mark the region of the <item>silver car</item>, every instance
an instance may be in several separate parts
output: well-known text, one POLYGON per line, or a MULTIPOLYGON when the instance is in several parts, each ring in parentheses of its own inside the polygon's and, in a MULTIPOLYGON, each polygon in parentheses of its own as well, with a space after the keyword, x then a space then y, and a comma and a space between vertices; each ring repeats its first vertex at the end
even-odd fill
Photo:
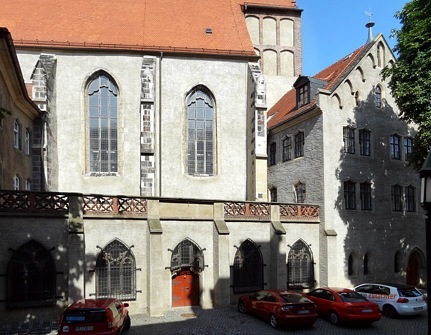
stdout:
POLYGON ((421 292, 418 291, 415 287, 403 284, 395 283, 365 283, 355 287, 354 290, 363 295, 368 300, 378 304, 380 309, 384 315, 390 318, 394 318, 400 315, 417 315, 422 313, 427 310, 427 305, 421 292))

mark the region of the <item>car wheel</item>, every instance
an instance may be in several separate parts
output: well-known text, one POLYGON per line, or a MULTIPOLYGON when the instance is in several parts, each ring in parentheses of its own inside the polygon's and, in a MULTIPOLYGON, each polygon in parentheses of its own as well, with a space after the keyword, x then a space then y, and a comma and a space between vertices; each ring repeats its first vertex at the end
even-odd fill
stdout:
POLYGON ((398 314, 394 307, 390 305, 384 305, 382 309, 383 315, 384 315, 389 318, 396 318, 398 314))
POLYGON ((123 329, 125 331, 129 330, 131 326, 131 320, 129 315, 127 315, 124 322, 123 329))
POLYGON ((329 318, 330 322, 334 325, 338 325, 339 323, 339 318, 336 312, 331 311, 329 314, 329 318))
POLYGON ((247 313, 247 310, 243 301, 239 301, 238 306, 238 310, 239 312, 244 314, 247 313))
POLYGON ((273 314, 271 314, 269 318, 270 325, 274 328, 277 328, 278 326, 278 322, 276 316, 273 314))

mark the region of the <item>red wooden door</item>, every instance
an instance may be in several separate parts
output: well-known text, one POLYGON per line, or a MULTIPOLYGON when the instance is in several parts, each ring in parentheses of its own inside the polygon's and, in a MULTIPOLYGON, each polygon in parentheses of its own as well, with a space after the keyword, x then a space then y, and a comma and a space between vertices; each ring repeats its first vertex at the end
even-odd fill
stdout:
POLYGON ((172 306, 174 307, 195 306, 199 305, 199 295, 200 291, 199 286, 199 276, 189 271, 181 271, 180 273, 172 278, 172 306))

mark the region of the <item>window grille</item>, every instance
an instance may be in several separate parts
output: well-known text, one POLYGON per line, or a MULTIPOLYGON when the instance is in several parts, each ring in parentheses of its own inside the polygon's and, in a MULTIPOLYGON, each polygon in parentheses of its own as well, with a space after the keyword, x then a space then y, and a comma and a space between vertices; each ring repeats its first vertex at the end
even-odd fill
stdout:
POLYGON ((118 96, 118 90, 114 82, 105 75, 101 74, 91 81, 87 89, 89 128, 89 166, 90 172, 97 173, 118 173, 118 123, 117 112, 118 104, 117 100, 118 96))
POLYGON ((172 253, 171 260, 171 270, 173 275, 176 274, 185 269, 192 271, 190 272, 198 273, 202 272, 204 268, 204 258, 203 251, 195 243, 188 239, 186 239, 178 244, 172 253))
POLYGON ((295 158, 301 157, 304 156, 304 132, 300 132, 295 135, 295 158))
POLYGON ((361 207, 362 210, 372 210, 372 199, 371 188, 371 184, 367 182, 365 182, 360 184, 361 207))
POLYGON ((374 97, 375 99, 375 105, 377 108, 381 108, 382 107, 381 94, 381 90, 380 86, 376 86, 375 91, 374 97))
POLYGON ((283 141, 283 161, 286 161, 291 160, 291 155, 292 143, 291 137, 286 137, 283 141))
POLYGON ((393 211, 396 211, 401 212, 403 208, 402 203, 402 187, 399 185, 395 185, 391 187, 392 208, 393 211))
POLYGON ((298 240, 291 248, 288 255, 287 271, 288 275, 287 288, 293 289, 310 288, 314 286, 314 263, 312 254, 309 246, 305 244, 303 240, 298 240))
POLYGON ((345 205, 345 209, 356 209, 356 186, 354 182, 350 181, 346 181, 345 183, 344 181, 344 195, 345 205))
POLYGON ((347 153, 354 154, 355 152, 355 129, 351 127, 345 127, 343 128, 344 138, 343 137, 344 145, 344 151, 347 153))
POLYGON ((96 298, 109 297, 117 298, 123 301, 132 300, 136 300, 136 274, 135 259, 130 249, 120 241, 116 239, 103 248, 99 254, 96 263, 96 298))
POLYGON ((360 151, 360 155, 366 156, 370 156, 371 154, 371 132, 368 130, 364 129, 360 129, 359 132, 359 139, 360 151))
POLYGON ((390 138, 390 142, 391 158, 394 159, 400 160, 401 158, 401 153, 400 140, 401 142, 400 136, 396 135, 391 135, 390 138))
POLYGON ((305 201, 305 193, 306 195, 305 184, 300 182, 295 185, 295 199, 296 203, 304 203, 305 201))
POLYGON ((188 145, 187 153, 188 159, 188 175, 214 175, 215 149, 215 112, 213 99, 201 89, 195 89, 188 98, 187 102, 188 124, 188 137, 187 141, 188 145))
POLYGON ((34 240, 30 240, 14 252, 9 262, 7 273, 7 304, 9 308, 18 308, 56 305, 56 268, 55 263, 49 251, 41 244, 34 240))
POLYGON ((17 149, 21 150, 22 148, 22 143, 21 139, 22 133, 22 126, 17 119, 14 122, 14 139, 13 137, 14 143, 14 147, 17 149))
POLYGON ((404 153, 405 157, 404 157, 406 161, 409 161, 412 155, 413 145, 413 140, 411 137, 407 137, 405 138, 404 139, 404 153))
POLYGON ((406 187, 405 190, 406 208, 407 212, 415 212, 416 210, 415 191, 415 187, 410 185, 411 186, 406 187))
POLYGON ((261 252, 256 244, 250 240, 245 240, 237 250, 235 254, 233 270, 233 289, 234 293, 240 293, 257 291, 264 288, 263 273, 263 266, 264 266, 261 252))
POLYGON ((270 144, 269 153, 269 165, 275 165, 276 161, 276 143, 272 143, 270 144))

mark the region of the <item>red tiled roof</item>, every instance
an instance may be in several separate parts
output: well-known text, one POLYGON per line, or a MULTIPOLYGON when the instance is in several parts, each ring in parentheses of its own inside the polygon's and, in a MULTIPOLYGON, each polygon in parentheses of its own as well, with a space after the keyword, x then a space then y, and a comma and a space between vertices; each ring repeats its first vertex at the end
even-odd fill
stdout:
MULTIPOLYGON (((222 54, 239 56, 256 57, 247 29, 241 6, 245 2, 238 0, 124 0, 106 1, 84 0, 39 0, 35 1, 21 0, 0 0, 0 26, 8 27, 16 45, 32 45, 66 47, 166 51, 192 53, 222 54), (207 28, 212 29, 212 34, 205 33, 207 28)), ((269 4, 286 7, 296 7, 295 1, 287 0, 253 0, 254 3, 269 4)))
MULTIPOLYGON (((313 76, 314 78, 327 82, 323 89, 331 91, 337 87, 358 61, 371 46, 371 43, 362 46, 348 55, 313 76)), ((308 104, 298 109, 296 107, 296 92, 294 88, 285 94, 268 112, 268 129, 272 128, 302 113, 315 107, 316 102, 315 98, 308 104)))

